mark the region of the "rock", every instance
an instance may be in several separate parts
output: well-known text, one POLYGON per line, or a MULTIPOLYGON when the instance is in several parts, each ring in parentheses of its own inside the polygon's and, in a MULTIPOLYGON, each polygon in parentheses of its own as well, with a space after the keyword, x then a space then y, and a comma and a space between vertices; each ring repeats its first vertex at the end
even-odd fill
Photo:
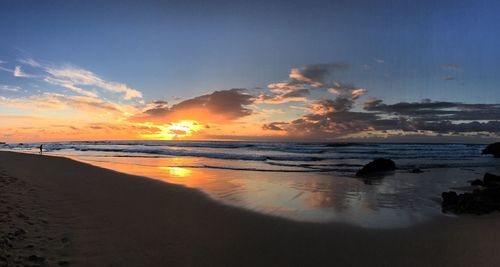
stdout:
POLYGON ((416 173, 414 174, 418 173, 422 173, 423 171, 422 170, 418 168, 415 168, 408 171, 411 173, 416 173))
POLYGON ((452 207, 458 204, 458 197, 457 193, 453 191, 448 191, 450 192, 443 192, 442 195, 443 201, 442 203, 443 207, 452 207))
POLYGON ((392 171, 396 169, 396 166, 393 160, 382 158, 378 158, 367 164, 361 169, 356 173, 356 176, 365 176, 375 174, 382 172, 392 171))
POLYGON ((500 207, 500 188, 499 186, 495 186, 493 187, 488 187, 481 191, 478 191, 479 195, 480 195, 485 198, 486 198, 492 202, 497 206, 500 207))
POLYGON ((479 179, 474 179, 476 180, 470 181, 470 184, 473 186, 482 186, 484 185, 483 181, 479 179))
POLYGON ((442 193, 443 200, 442 204, 442 208, 444 212, 450 211, 457 214, 468 213, 480 215, 482 214, 489 213, 495 210, 495 204, 491 200, 486 197, 483 197, 482 193, 477 192, 457 194, 456 192, 451 191, 442 193))
POLYGON ((482 152, 482 154, 490 154, 497 158, 500 158, 500 142, 499 142, 488 145, 482 152))
POLYGON ((495 186, 500 186, 500 176, 491 174, 492 173, 486 173, 483 178, 484 185, 488 187, 495 186))
POLYGON ((442 193, 442 207, 444 212, 449 211, 459 214, 461 213, 482 214, 489 213, 495 211, 500 211, 500 176, 494 175, 487 172, 484 176, 483 180, 478 179, 471 181, 471 185, 481 185, 482 187, 466 193, 458 194, 452 191, 442 193))

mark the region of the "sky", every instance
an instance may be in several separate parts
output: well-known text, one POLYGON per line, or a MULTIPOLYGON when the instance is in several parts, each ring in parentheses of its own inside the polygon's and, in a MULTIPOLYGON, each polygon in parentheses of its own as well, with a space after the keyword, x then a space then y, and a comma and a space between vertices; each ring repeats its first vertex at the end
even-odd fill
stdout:
POLYGON ((234 1, 1 1, 0 9, 0 141, 11 142, 83 140, 174 139, 319 141, 486 142, 499 139, 500 129, 500 50, 500 19, 497 15, 500 5, 499 1, 234 1))

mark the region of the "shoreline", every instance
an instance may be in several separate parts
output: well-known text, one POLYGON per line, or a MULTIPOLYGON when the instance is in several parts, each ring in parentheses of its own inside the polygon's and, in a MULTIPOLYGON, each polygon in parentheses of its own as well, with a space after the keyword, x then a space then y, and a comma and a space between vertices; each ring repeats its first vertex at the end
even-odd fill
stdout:
POLYGON ((7 228, 2 230, 2 235, 9 233, 20 227, 26 231, 24 239, 13 239, 14 249, 5 248, 12 254, 18 253, 25 262, 31 256, 43 257, 47 262, 73 266, 132 266, 237 265, 241 266, 272 265, 288 266, 293 265, 327 265, 356 266, 365 265, 446 266, 495 265, 500 258, 495 249, 500 239, 500 231, 496 226, 500 220, 499 214, 483 216, 463 216, 459 218, 444 218, 401 229, 368 229, 340 223, 312 223, 292 221, 221 204, 211 199, 199 190, 142 177, 125 174, 61 157, 5 152, 0 152, 0 170, 2 174, 2 194, 9 194, 9 198, 5 198, 5 207, 13 207, 10 211, 2 209, 7 228), (30 224, 20 216, 14 216, 22 210, 31 219, 30 224), (7 177, 15 178, 19 185, 14 187, 15 183, 3 184, 7 177), (36 241, 35 236, 41 236, 45 243, 36 241), (34 248, 25 248, 31 244, 34 248))

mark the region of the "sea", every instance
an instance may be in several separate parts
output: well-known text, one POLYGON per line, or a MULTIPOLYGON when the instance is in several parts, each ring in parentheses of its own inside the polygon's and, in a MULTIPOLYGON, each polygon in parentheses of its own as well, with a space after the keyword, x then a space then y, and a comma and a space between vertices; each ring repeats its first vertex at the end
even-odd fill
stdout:
POLYGON ((0 145, 0 149, 28 153, 39 153, 39 146, 43 145, 43 154, 67 157, 97 166, 131 174, 143 176, 200 190, 215 201, 286 219, 319 223, 339 222, 370 228, 401 228, 443 217, 455 217, 441 211, 440 196, 443 191, 454 190, 465 190, 469 180, 480 178, 487 172, 500 173, 500 160, 481 153, 486 144, 422 144, 346 143, 240 142, 206 141, 79 141, 75 142, 62 142, 7 144, 0 145), (380 177, 364 179, 355 176, 356 171, 375 158, 388 158, 395 161, 398 170, 380 177), (413 169, 419 169, 423 172, 413 173, 413 169))

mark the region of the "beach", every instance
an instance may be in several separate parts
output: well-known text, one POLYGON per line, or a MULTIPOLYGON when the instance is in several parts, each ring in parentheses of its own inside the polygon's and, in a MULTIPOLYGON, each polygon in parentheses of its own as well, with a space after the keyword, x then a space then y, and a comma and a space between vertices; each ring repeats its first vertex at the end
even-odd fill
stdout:
POLYGON ((443 217, 405 228, 385 229, 371 229, 340 223, 310 223, 269 216, 221 204, 208 197, 200 191, 147 178, 120 173, 64 158, 8 152, 0 152, 0 163, 2 203, 1 212, 2 260, 12 264, 16 261, 26 264, 85 266, 252 266, 260 265, 273 266, 367 266, 494 266, 500 258, 495 248, 500 240, 500 231, 497 226, 500 218, 497 214, 478 216, 443 217), (10 245, 4 244, 7 237, 10 245))

